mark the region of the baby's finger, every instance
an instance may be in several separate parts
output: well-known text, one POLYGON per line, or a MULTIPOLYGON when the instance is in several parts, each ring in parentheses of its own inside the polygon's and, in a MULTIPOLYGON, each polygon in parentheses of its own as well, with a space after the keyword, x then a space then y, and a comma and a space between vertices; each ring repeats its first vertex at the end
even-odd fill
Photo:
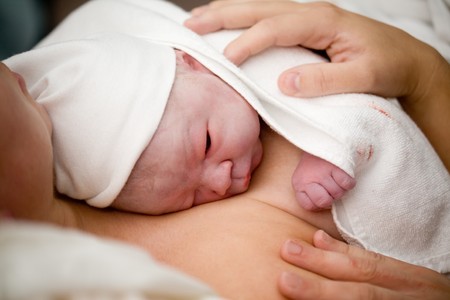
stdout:
POLYGON ((320 208, 316 206, 309 196, 305 191, 295 191, 296 199, 302 208, 308 211, 316 211, 320 209, 320 208))
POLYGON ((321 184, 314 182, 307 184, 304 186, 304 190, 311 200, 313 204, 316 208, 315 210, 318 210, 330 208, 333 202, 333 198, 329 193, 329 192, 322 183, 323 182, 319 183, 321 184))
MULTIPOLYGON (((332 176, 333 178, 335 183, 339 185, 339 187, 345 191, 347 191, 355 187, 356 183, 356 180, 349 175, 344 171, 341 169, 336 169, 332 171, 332 176)), ((333 195, 335 199, 341 198, 333 195)))

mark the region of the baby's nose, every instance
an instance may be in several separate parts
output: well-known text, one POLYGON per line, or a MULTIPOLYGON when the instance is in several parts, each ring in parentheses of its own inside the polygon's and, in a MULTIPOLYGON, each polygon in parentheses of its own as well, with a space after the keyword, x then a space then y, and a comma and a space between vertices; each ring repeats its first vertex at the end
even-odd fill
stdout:
POLYGON ((231 175, 233 164, 231 161, 227 160, 222 162, 218 164, 211 164, 208 166, 203 174, 202 185, 209 189, 211 191, 215 193, 220 196, 224 196, 227 192, 230 187, 232 182, 231 175))

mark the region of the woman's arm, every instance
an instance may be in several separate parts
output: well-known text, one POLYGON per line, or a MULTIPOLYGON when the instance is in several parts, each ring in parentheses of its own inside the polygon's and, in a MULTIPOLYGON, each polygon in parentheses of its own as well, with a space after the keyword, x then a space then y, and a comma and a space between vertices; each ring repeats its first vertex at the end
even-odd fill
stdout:
POLYGON ((450 64, 432 48, 428 52, 424 51, 422 54, 422 63, 427 63, 430 71, 429 74, 423 74, 421 83, 419 83, 413 93, 400 99, 404 109, 422 130, 442 160, 448 171, 450 171, 450 135, 449 131, 450 127, 450 64))
POLYGON ((436 50, 399 29, 359 15, 346 11, 328 3, 321 2, 302 4, 290 1, 216 1, 198 10, 193 10, 193 17, 185 22, 186 26, 201 34, 225 28, 243 28, 252 26, 225 49, 225 55, 238 65, 247 58, 273 45, 284 46, 301 45, 308 48, 326 51, 331 63, 313 64, 298 66, 286 71, 280 75, 279 86, 282 91, 290 96, 307 97, 329 94, 351 92, 360 92, 371 93, 386 97, 398 97, 405 110, 425 133, 448 169, 450 169, 450 140, 448 132, 450 125, 450 66, 436 50))

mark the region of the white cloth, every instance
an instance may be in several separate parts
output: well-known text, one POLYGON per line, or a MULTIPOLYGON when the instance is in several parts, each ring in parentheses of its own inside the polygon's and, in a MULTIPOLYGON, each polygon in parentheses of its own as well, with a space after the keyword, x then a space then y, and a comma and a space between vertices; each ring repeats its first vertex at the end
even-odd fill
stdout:
POLYGON ((54 155, 55 184, 58 191, 73 198, 86 200, 89 204, 98 207, 107 207, 112 203, 124 186, 136 162, 151 139, 162 117, 175 75, 175 54, 173 48, 148 42, 143 39, 116 33, 100 33, 96 35, 86 36, 42 46, 38 48, 9 58, 5 62, 10 68, 24 77, 31 95, 48 111, 53 124, 53 134, 52 139, 54 155))
POLYGON ((49 299, 121 299, 125 300, 164 299, 172 299, 211 300, 219 298, 209 287, 195 279, 172 268, 154 261, 147 253, 136 247, 115 241, 99 238, 77 231, 36 223, 2 221, 0 225, 0 298, 4 300, 49 299))
POLYGON ((338 166, 357 179, 357 186, 340 201, 333 205, 333 215, 337 226, 348 242, 410 262, 429 267, 443 273, 450 272, 450 176, 425 137, 394 100, 389 101, 373 96, 358 94, 337 95, 312 99, 296 99, 281 95, 276 85, 278 74, 288 67, 304 63, 321 61, 320 57, 300 48, 272 49, 250 59, 240 69, 227 61, 220 53, 225 44, 239 32, 225 31, 200 37, 179 24, 189 15, 166 1, 134 0, 96 0, 88 3, 75 12, 43 42, 41 46, 60 40, 69 39, 109 30, 123 32, 186 51, 238 91, 258 112, 269 125, 297 146, 338 166))

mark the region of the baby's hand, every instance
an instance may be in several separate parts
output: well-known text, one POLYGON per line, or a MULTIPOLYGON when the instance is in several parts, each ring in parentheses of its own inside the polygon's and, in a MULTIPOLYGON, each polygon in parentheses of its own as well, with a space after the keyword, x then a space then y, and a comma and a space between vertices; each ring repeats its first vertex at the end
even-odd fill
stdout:
POLYGON ((302 157, 292 177, 292 184, 295 191, 297 201, 305 209, 310 211, 330 208, 332 203, 343 196, 345 192, 353 188, 356 183, 355 179, 350 176, 340 168, 320 158, 304 152, 302 157))

